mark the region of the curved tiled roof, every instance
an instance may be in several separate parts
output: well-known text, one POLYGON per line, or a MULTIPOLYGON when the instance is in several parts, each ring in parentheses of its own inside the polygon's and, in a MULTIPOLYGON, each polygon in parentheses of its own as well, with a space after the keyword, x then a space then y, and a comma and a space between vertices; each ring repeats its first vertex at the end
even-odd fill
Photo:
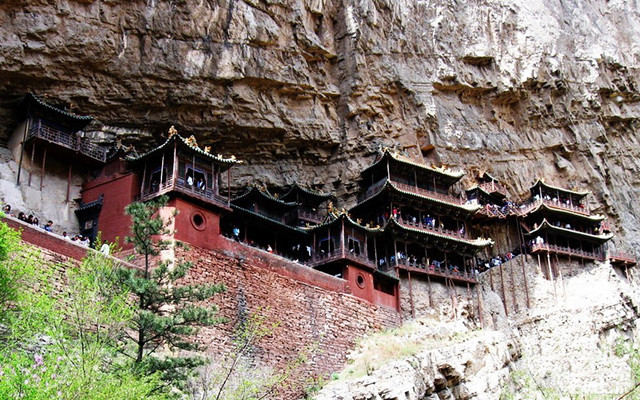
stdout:
POLYGON ((573 236, 581 236, 589 238, 598 241, 602 241, 602 242, 610 240, 614 236, 613 233, 596 235, 567 228, 555 226, 549 223, 545 218, 538 227, 534 229, 527 233, 528 236, 533 235, 539 232, 545 228, 548 228, 554 231, 569 234, 573 236))
POLYGON ((570 214, 574 216, 579 217, 582 219, 589 220, 595 222, 601 221, 605 219, 605 216, 598 214, 589 215, 584 213, 582 213, 560 206, 561 205, 556 206, 549 204, 542 200, 538 200, 539 204, 527 212, 527 214, 532 214, 542 208, 555 212, 570 214))
POLYGON ((85 122, 87 123, 95 119, 91 116, 86 116, 80 115, 61 109, 50 104, 46 102, 34 94, 30 92, 24 97, 26 98, 22 101, 30 102, 34 102, 38 106, 61 115, 62 116, 72 119, 78 122, 85 122))
POLYGON ((461 243, 480 248, 488 246, 494 244, 493 240, 489 238, 483 238, 469 239, 457 238, 453 236, 442 234, 434 231, 410 227, 404 225, 398 222, 395 218, 391 217, 385 227, 393 223, 393 225, 407 231, 415 232, 421 234, 437 237, 444 239, 461 243))
POLYGON ((263 198, 275 203, 289 207, 294 207, 299 204, 295 202, 286 202, 274 196, 266 190, 262 190, 256 186, 253 185, 248 187, 246 191, 232 200, 232 202, 242 200, 254 194, 256 194, 263 198))
POLYGON ((252 211, 233 204, 231 204, 232 209, 241 212, 246 213, 263 220, 267 221, 296 232, 301 233, 307 234, 309 232, 303 228, 294 227, 273 219, 269 218, 269 217, 252 211))
POLYGON ((141 155, 131 155, 126 157, 125 160, 134 162, 138 161, 151 155, 162 151, 169 145, 176 141, 177 141, 179 145, 187 148, 206 158, 219 164, 232 166, 231 165, 242 163, 233 156, 229 158, 224 158, 221 154, 216 155, 206 152, 198 147, 192 145, 183 137, 176 133, 170 136, 165 142, 153 149, 141 155))
POLYGON ((383 186, 375 193, 370 196, 352 208, 358 207, 379 195, 384 192, 384 190, 388 188, 402 194, 408 195, 419 198, 453 207, 459 208, 471 213, 478 210, 483 207, 478 204, 464 203, 466 204, 458 204, 446 201, 446 200, 435 197, 422 195, 411 191, 404 190, 398 187, 391 181, 387 180, 383 186))
POLYGON ((589 191, 576 191, 563 188, 545 183, 542 179, 538 179, 530 189, 531 192, 536 186, 541 185, 549 189, 556 190, 567 193, 573 194, 578 196, 583 197, 589 194, 591 192, 589 191))
POLYGON ((283 198, 287 197, 295 192, 295 190, 299 190, 304 193, 321 199, 329 199, 335 197, 329 193, 324 193, 300 186, 296 181, 286 193, 281 196, 283 198))
POLYGON ((369 170, 373 168, 381 162, 388 157, 396 161, 413 166, 429 171, 444 175, 457 180, 466 174, 462 171, 454 171, 447 168, 441 167, 437 167, 429 166, 425 164, 419 163, 401 155, 392 153, 389 149, 385 149, 379 158, 373 164, 362 171, 362 174, 369 170))
POLYGON ((382 227, 372 228, 363 225, 354 220, 350 217, 348 213, 344 212, 340 212, 334 215, 330 215, 331 219, 320 224, 308 227, 302 228, 310 231, 332 225, 341 219, 346 219, 350 223, 355 226, 360 228, 368 232, 375 233, 384 231, 382 227))

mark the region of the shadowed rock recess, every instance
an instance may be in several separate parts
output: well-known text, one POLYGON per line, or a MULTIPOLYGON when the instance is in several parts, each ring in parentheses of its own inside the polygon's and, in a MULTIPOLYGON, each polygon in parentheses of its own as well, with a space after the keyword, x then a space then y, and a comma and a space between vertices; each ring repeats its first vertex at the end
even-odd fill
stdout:
POLYGON ((29 90, 58 106, 96 117, 87 132, 99 143, 132 145, 141 152, 163 141, 171 124, 185 135, 194 134, 201 146, 213 145, 213 153, 232 154, 245 162, 234 168, 232 183, 236 192, 249 182, 281 185, 299 182, 338 196, 340 207, 354 205, 358 177, 380 148, 392 147, 416 160, 466 170, 461 189, 469 186, 478 173, 487 171, 507 185, 510 199, 521 200, 537 177, 562 187, 590 189, 588 209, 609 216, 616 234, 611 247, 639 254, 640 149, 638 136, 640 111, 640 4, 632 1, 530 0, 503 1, 387 0, 189 0, 157 1, 27 0, 18 2, 0 1, 0 144, 4 145, 20 120, 15 107, 29 90))

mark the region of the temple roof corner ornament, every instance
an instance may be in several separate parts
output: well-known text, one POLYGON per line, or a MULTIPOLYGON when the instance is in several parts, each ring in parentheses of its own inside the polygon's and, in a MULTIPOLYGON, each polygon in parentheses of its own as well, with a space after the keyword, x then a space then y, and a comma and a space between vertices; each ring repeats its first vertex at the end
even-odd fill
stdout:
POLYGON ((169 128, 168 133, 168 138, 170 138, 174 135, 178 134, 178 131, 176 130, 174 125, 173 125, 169 128))

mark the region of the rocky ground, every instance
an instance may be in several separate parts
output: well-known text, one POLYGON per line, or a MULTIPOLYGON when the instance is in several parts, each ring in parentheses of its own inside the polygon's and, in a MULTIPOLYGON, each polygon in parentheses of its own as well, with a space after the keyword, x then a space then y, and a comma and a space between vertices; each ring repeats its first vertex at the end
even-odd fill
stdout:
MULTIPOLYGON (((499 295, 491 291, 487 277, 483 275, 483 294, 486 315, 497 314, 499 318, 485 319, 485 328, 466 319, 453 319, 449 310, 410 323, 395 331, 387 332, 365 339, 350 357, 351 363, 321 390, 316 399, 342 399, 346 400, 375 399, 487 399, 609 398, 624 393, 633 383, 627 355, 621 356, 615 352, 618 345, 638 340, 638 306, 640 299, 637 276, 626 275, 606 264, 587 267, 560 281, 550 282, 539 273, 531 273, 530 293, 533 306, 507 318, 499 295)), ((535 272, 536 262, 529 262, 526 267, 535 272)))

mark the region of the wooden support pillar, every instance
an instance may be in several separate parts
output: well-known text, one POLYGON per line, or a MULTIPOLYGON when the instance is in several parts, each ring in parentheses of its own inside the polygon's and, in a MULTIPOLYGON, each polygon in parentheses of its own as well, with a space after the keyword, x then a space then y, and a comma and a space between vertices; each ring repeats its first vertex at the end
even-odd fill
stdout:
POLYGON ((515 285, 515 279, 513 269, 514 269, 512 263, 508 263, 509 267, 510 274, 511 280, 511 289, 514 312, 518 313, 518 307, 516 294, 515 285))
POLYGON ((399 265, 398 260, 397 247, 397 243, 395 237, 393 241, 394 247, 394 255, 395 265, 397 266, 399 265))
POLYGON ((552 270, 551 263, 551 258, 550 253, 547 252, 547 262, 548 270, 550 278, 553 283, 554 294, 554 298, 557 300, 556 286, 555 281, 552 270))
POLYGON ((40 189, 42 192, 43 186, 44 174, 46 162, 47 148, 47 147, 45 144, 44 149, 42 163, 41 168, 40 185, 40 189))
POLYGON ((499 267, 501 284, 502 292, 502 296, 503 304, 506 316, 509 316, 508 309, 506 298, 507 298, 506 293, 505 285, 504 284, 503 267, 501 264, 499 267))
POLYGON ((478 283, 476 286, 476 290, 478 306, 478 312, 481 328, 484 328, 483 315, 482 303, 480 293, 480 286, 478 283))
POLYGON ((412 318, 415 318, 415 308, 413 294, 412 286, 411 271, 407 271, 408 275, 409 290, 410 300, 411 312, 412 318))
POLYGON ((431 288, 430 275, 427 275, 428 291, 429 306, 432 307, 433 307, 432 289, 431 288))
POLYGON ((35 140, 32 145, 31 158, 30 157, 31 162, 30 163, 30 167, 28 177, 28 186, 31 186, 32 178, 32 172, 34 164, 35 151, 36 145, 35 140))
MULTIPOLYGON (((18 168, 16 185, 20 186, 20 179, 23 159, 25 147, 25 143, 27 139, 27 135, 31 125, 32 119, 30 116, 31 105, 29 105, 27 111, 27 116, 28 116, 23 134, 23 139, 21 143, 21 148, 18 168)), ((38 131, 40 128, 40 120, 38 120, 38 131)), ((30 167, 33 168, 33 165, 30 167)))
POLYGON ((228 168, 227 171, 227 181, 228 191, 227 206, 230 207, 230 168, 228 168))
POLYGON ((72 164, 70 159, 69 161, 68 168, 67 185, 66 198, 66 202, 69 202, 70 200, 70 188, 71 184, 72 168, 72 164))
POLYGON ((146 159, 145 159, 143 171, 143 174, 141 182, 140 192, 140 196, 143 197, 144 195, 144 189, 146 180, 147 172, 147 163, 146 159))
POLYGON ((160 177, 160 187, 162 187, 165 181, 166 177, 164 174, 165 156, 164 149, 163 151, 161 160, 160 177))

